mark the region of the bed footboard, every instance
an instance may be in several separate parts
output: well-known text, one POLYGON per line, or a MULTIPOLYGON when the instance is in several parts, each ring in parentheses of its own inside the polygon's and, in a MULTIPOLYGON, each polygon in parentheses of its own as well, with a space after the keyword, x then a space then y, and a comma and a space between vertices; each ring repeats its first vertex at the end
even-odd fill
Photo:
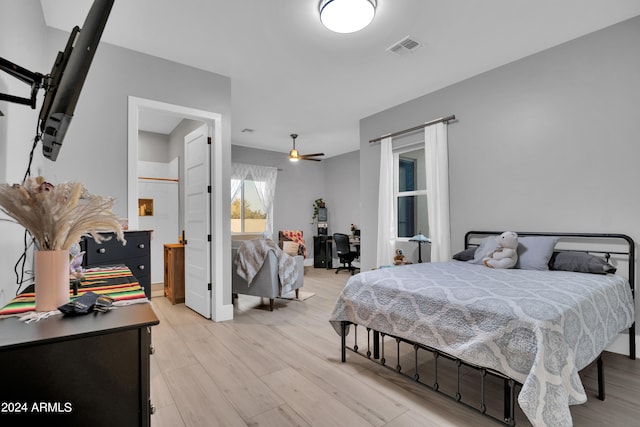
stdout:
MULTIPOLYGON (((517 394, 522 385, 515 380, 501 373, 479 366, 468 363, 460 359, 438 350, 424 345, 377 331, 370 328, 365 328, 347 321, 341 321, 341 361, 345 364, 347 351, 351 351, 403 376, 418 384, 432 391, 437 392, 467 407, 475 410, 483 415, 510 426, 515 425, 515 408, 517 394), (477 372, 479 381, 476 401, 472 403, 463 399, 461 383, 464 367, 477 372), (502 411, 488 412, 488 377, 502 381, 503 403, 502 411), (455 386, 448 391, 441 386, 439 371, 442 367, 442 360, 448 361, 455 368, 455 386), (427 376, 421 374, 419 352, 428 353, 433 359, 431 377, 431 382, 424 381, 427 376), (405 369, 402 365, 402 359, 408 359, 406 354, 402 356, 400 348, 401 343, 412 347, 412 366, 405 369), (366 351, 362 351, 358 343, 358 328, 366 330, 367 341, 366 351), (395 366, 388 364, 387 351, 393 352, 395 348, 395 366), (347 343, 347 335, 349 326, 353 327, 353 343, 350 347, 347 343), (385 349, 385 338, 391 339, 395 345, 390 351, 385 349)), ((596 360, 597 370, 598 400, 605 400, 604 363, 601 355, 596 360)))
POLYGON ((366 328, 366 351, 360 348, 358 342, 358 330, 364 328, 347 321, 341 321, 341 361, 346 363, 346 352, 349 350, 403 376, 428 389, 441 394, 490 418, 511 426, 515 425, 515 408, 517 389, 521 387, 520 383, 498 372, 482 367, 471 364, 433 348, 401 338, 366 328), (504 392, 502 410, 490 412, 488 405, 489 377, 502 382, 502 388, 504 392), (471 402, 472 398, 467 399, 462 392, 462 382, 469 369, 474 371, 478 374, 479 384, 475 402, 471 402), (454 384, 448 383, 445 388, 442 381, 443 377, 439 373, 440 369, 446 369, 445 362, 454 367, 456 373, 454 384), (422 353, 429 356, 434 360, 426 367, 420 362, 422 353), (353 343, 350 347, 347 343, 347 333, 350 325, 353 330, 353 343), (401 345, 409 345, 411 355, 401 353, 401 345), (388 364, 389 353, 395 353, 395 365, 388 364), (393 342, 391 350, 385 345, 385 338, 393 342), (430 368, 431 373, 423 372, 426 368, 430 368), (405 361, 411 365, 403 367, 405 361))

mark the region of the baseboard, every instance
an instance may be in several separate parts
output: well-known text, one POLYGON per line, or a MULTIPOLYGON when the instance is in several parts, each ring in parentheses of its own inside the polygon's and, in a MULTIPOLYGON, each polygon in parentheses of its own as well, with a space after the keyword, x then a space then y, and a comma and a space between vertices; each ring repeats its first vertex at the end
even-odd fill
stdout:
POLYGON ((227 304, 219 307, 219 311, 214 308, 214 313, 212 313, 212 320, 217 322, 229 320, 233 320, 233 308, 234 310, 233 304, 227 304))

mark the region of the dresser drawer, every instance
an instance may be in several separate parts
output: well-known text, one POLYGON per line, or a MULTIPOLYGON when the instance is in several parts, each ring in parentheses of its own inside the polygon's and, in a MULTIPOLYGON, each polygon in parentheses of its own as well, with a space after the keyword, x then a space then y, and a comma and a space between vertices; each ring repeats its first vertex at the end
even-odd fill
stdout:
POLYGON ((104 233, 105 236, 111 236, 111 238, 99 244, 90 238, 85 238, 81 244, 82 250, 86 251, 85 258, 85 262, 87 266, 94 266, 103 265, 124 259, 148 255, 150 250, 150 237, 148 232, 139 233, 133 232, 125 233, 126 245, 123 245, 122 242, 118 241, 114 233, 104 233))
POLYGON ((143 257, 129 258, 124 260, 121 262, 129 268, 140 284, 141 286, 145 287, 150 285, 150 277, 151 273, 150 268, 150 256, 141 256, 143 257))

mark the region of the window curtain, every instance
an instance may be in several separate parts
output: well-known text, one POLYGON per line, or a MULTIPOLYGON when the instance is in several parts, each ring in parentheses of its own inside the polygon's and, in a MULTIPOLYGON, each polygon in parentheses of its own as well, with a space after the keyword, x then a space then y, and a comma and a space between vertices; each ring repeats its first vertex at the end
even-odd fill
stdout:
POLYGON ((395 253, 396 224, 395 211, 393 204, 394 200, 394 184, 393 161, 392 138, 382 139, 381 144, 380 170, 379 191, 379 199, 377 251, 377 266, 392 264, 395 253))
POLYGON ((449 207, 448 147, 447 136, 447 125, 443 122, 425 127, 425 145, 427 188, 427 205, 429 228, 431 243, 431 262, 447 261, 451 259, 451 241, 449 207))
POLYGON ((241 188, 243 179, 246 179, 249 174, 251 165, 236 163, 232 163, 231 182, 231 202, 236 197, 241 188))
POLYGON ((259 198, 264 205, 267 219, 266 224, 265 237, 269 238, 273 240, 273 201, 275 193, 277 174, 277 168, 264 166, 252 166, 251 170, 251 174, 254 179, 259 198))
POLYGON ((236 197, 242 185, 243 180, 251 178, 255 183, 258 195, 265 208, 266 218, 266 228, 264 236, 268 238, 272 238, 273 232, 273 201, 275 193, 277 174, 277 168, 273 167, 236 163, 232 163, 231 182, 231 202, 236 197))

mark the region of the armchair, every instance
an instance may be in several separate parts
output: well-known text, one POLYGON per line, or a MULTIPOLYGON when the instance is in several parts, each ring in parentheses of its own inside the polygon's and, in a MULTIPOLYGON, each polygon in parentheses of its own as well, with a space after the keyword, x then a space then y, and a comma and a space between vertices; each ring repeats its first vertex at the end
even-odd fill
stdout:
POLYGON ((236 263, 236 259, 241 242, 232 241, 232 292, 235 298, 236 294, 251 295, 269 299, 270 311, 273 311, 274 299, 280 297, 289 292, 295 291, 296 298, 298 298, 299 288, 303 286, 304 276, 303 256, 294 256, 295 268, 298 272, 296 281, 289 287, 282 288, 279 275, 279 263, 278 254, 273 251, 269 251, 261 267, 254 277, 250 284, 242 277, 238 273, 238 269, 236 263))
POLYGON ((354 251, 351 251, 351 247, 349 242, 349 238, 346 234, 338 233, 333 233, 333 239, 336 246, 336 250, 340 261, 343 265, 336 269, 336 274, 342 270, 348 270, 353 275, 359 268, 352 265, 353 260, 357 257, 358 253, 354 251))

